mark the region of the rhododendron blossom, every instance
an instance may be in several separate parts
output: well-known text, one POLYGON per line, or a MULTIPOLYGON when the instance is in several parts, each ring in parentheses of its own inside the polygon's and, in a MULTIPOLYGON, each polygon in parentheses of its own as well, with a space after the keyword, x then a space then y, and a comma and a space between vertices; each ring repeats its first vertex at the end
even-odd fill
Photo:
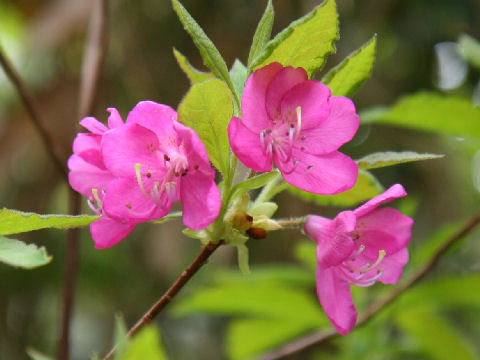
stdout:
POLYGON ((332 97, 330 89, 319 81, 309 80, 306 71, 302 68, 284 67, 278 63, 272 63, 252 73, 246 83, 242 100, 242 118, 233 117, 228 128, 231 147, 236 156, 248 167, 258 172, 267 172, 272 170, 272 162, 277 166, 286 181, 303 190, 320 194, 334 194, 348 190, 355 184, 359 168, 352 159, 337 151, 340 146, 352 139, 359 126, 359 120, 352 101, 344 97, 332 97))
POLYGON ((385 203, 406 195, 404 188, 397 183, 383 193, 353 211, 343 211, 333 220, 318 216, 310 215, 305 225, 305 233, 318 244, 316 255, 317 259, 317 272, 316 277, 317 291, 320 302, 328 317, 339 333, 346 334, 354 327, 357 315, 353 302, 349 284, 363 287, 372 285, 377 281, 387 284, 396 284, 401 277, 403 266, 408 262, 408 251, 406 247, 411 238, 412 219, 393 208, 377 208, 380 204, 385 203))
POLYGON ((113 108, 109 108, 110 115, 108 119, 108 128, 93 117, 86 117, 79 123, 91 133, 78 133, 73 143, 73 150, 74 154, 68 159, 69 175, 69 182, 72 188, 88 198, 87 202, 97 215, 102 215, 100 219, 91 224, 90 229, 97 249, 111 247, 117 243, 133 230, 138 222, 127 218, 111 218, 104 213, 103 208, 104 195, 108 186, 115 178, 111 172, 107 169, 104 163, 101 152, 101 144, 104 134, 111 129, 120 127, 124 124, 117 110, 113 108))
POLYGON ((218 215, 221 204, 219 190, 214 181, 215 173, 209 162, 205 148, 194 131, 184 126, 176 121, 176 112, 168 106, 148 101, 139 103, 129 114, 124 124, 115 108, 110 110, 109 129, 93 118, 86 118, 80 123, 93 134, 78 134, 74 144, 74 153, 69 160, 70 173, 69 178, 73 188, 89 198, 89 204, 102 218, 91 224, 91 232, 97 248, 106 248, 114 245, 124 238, 138 223, 158 219, 166 215, 174 202, 183 201, 183 221, 186 226, 196 230, 203 229, 215 220, 218 215))

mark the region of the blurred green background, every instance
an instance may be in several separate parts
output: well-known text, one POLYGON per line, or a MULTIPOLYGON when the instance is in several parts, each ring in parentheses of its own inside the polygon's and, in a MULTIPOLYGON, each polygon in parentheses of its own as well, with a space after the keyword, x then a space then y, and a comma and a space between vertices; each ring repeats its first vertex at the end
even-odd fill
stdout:
MULTIPOLYGON (((315 298, 314 279, 310 258, 312 250, 298 232, 286 231, 248 242, 253 275, 249 278, 238 273, 234 249, 223 247, 180 295, 178 304, 157 319, 170 359, 214 359, 243 358, 295 336, 283 328, 297 327, 296 336, 326 324, 315 298), (255 306, 271 307, 278 307, 277 321, 263 321, 255 306), (220 304, 202 315, 209 296, 220 304), (295 291, 305 299, 303 307, 298 305, 295 291), (287 272, 270 266, 288 263, 287 272), (228 295, 237 296, 233 304, 228 305, 228 295), (248 318, 255 320, 256 324, 244 324, 248 318), (298 319, 281 318, 287 313, 298 319), (315 320, 299 324, 301 318, 315 320), (262 340, 270 331, 272 339, 262 340)), ((337 53, 328 59, 326 71, 378 33, 377 59, 373 75, 353 98, 359 111, 381 105, 390 106, 403 95, 425 90, 465 97, 480 104, 480 71, 461 59, 456 41, 463 32, 480 39, 480 2, 473 0, 337 0, 341 37, 337 44, 337 53)), ((420 286, 365 328, 291 359, 480 359, 480 245, 477 231, 461 242, 420 286)), ((133 324, 197 254, 200 244, 181 235, 182 223, 173 223, 140 226, 125 240, 110 250, 95 251, 87 228, 82 231, 81 260, 72 333, 73 359, 85 359, 94 353, 104 354, 111 347, 114 313, 123 313, 128 324, 133 324)), ((412 260, 405 272, 413 271, 439 238, 434 236, 440 229, 444 235, 478 209, 480 185, 480 141, 473 137, 455 137, 377 125, 362 125, 354 141, 343 148, 354 159, 375 151, 406 150, 447 154, 445 159, 407 164, 373 171, 385 187, 400 181, 411 195, 398 205, 413 216, 416 221, 411 248, 412 260)), ((0 43, 37 98, 52 133, 65 150, 65 160, 70 155, 76 125, 78 88, 86 28, 93 0, 1 0, 0 5, 0 43)), ((104 122, 107 107, 117 107, 124 116, 139 101, 148 99, 176 107, 190 85, 176 63, 171 50, 175 46, 198 68, 204 69, 200 56, 166 0, 110 1, 109 24, 110 43, 94 116, 104 122)), ((60 319, 65 232, 50 230, 21 235, 19 239, 45 246, 54 257, 52 263, 35 271, 19 270, 0 264, 0 360, 27 359, 25 348, 29 345, 47 354, 55 355, 60 319)), ((0 70, 0 206, 39 213, 67 213, 67 189, 46 154, 12 86, 0 70)), ((266 4, 261 0, 183 0, 185 6, 214 42, 230 66, 236 58, 246 61, 253 32, 266 4)), ((274 34, 318 4, 315 0, 276 0, 274 34)), ((310 212, 333 216, 340 210, 306 203, 283 192, 278 198, 280 208, 276 217, 300 216, 310 212)), ((386 290, 380 286, 354 292, 360 309, 386 290)))

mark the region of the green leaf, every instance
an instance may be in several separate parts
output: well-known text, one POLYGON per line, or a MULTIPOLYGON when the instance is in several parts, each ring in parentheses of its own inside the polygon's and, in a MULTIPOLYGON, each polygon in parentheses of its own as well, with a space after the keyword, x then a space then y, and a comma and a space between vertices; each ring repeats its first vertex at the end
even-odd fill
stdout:
POLYGON ((234 63, 230 72, 234 88, 240 99, 242 98, 244 88, 246 80, 247 80, 247 69, 243 63, 239 60, 235 59, 234 63))
POLYGON ((360 48, 350 55, 337 66, 329 71, 322 79, 322 82, 329 87, 333 96, 342 96, 351 97, 371 74, 375 60, 376 42, 376 34, 374 37, 360 48))
POLYGON ((365 170, 360 170, 356 184, 352 189, 342 193, 334 195, 319 195, 303 191, 290 185, 287 188, 290 192, 298 196, 307 201, 315 202, 320 205, 326 205, 342 207, 351 207, 370 199, 378 195, 384 191, 383 187, 373 175, 365 170))
POLYGON ((480 108, 475 108, 469 99, 458 97, 451 95, 441 95, 436 93, 426 92, 422 92, 404 97, 387 111, 376 111, 376 114, 369 113, 367 118, 361 115, 362 124, 373 123, 392 125, 443 134, 465 137, 480 137, 480 108))
POLYGON ((230 199, 234 199, 244 192, 262 187, 280 173, 276 170, 270 172, 259 175, 246 180, 235 185, 232 191, 230 199))
POLYGON ((413 310, 408 312, 401 312, 400 316, 396 317, 397 322, 404 331, 413 335, 413 340, 417 342, 421 349, 429 355, 431 359, 440 360, 462 359, 463 360, 473 360, 477 359, 474 348, 464 337, 463 335, 443 319, 427 311, 419 312, 413 310))
POLYGON ((151 324, 145 327, 131 340, 129 345, 125 352, 118 360, 166 360, 167 358, 160 339, 160 334, 157 328, 151 324))
POLYGON ((416 161, 435 159, 444 157, 444 155, 427 153, 422 154, 410 151, 398 152, 386 151, 388 152, 378 152, 370 154, 356 161, 360 169, 372 169, 395 165, 398 164, 416 161))
POLYGON ((224 81, 228 86, 234 95, 238 106, 240 106, 239 100, 235 92, 226 63, 213 43, 208 37, 203 30, 178 0, 172 0, 173 7, 185 29, 191 37, 199 51, 206 66, 214 73, 216 77, 224 81))
POLYGON ((274 62, 278 62, 285 66, 301 67, 305 69, 309 77, 310 77, 323 66, 328 55, 335 51, 334 41, 339 38, 338 27, 338 17, 334 0, 327 0, 319 6, 303 17, 293 22, 268 43, 264 50, 252 63, 251 68, 256 69, 274 62))
POLYGON ((217 169, 222 173, 224 177, 228 176, 229 170, 229 157, 228 124, 231 119, 233 112, 232 96, 230 92, 223 82, 217 79, 214 79, 193 85, 179 106, 178 113, 179 121, 189 127, 195 130, 203 143, 208 153, 210 160, 217 169))
POLYGON ((191 85, 205 81, 214 78, 214 74, 205 72, 196 69, 188 62, 187 58, 174 48, 173 49, 174 55, 178 64, 184 73, 186 74, 190 81, 191 85))
POLYGON ((81 215, 76 216, 62 215, 42 215, 3 208, 0 211, 0 235, 8 235, 48 228, 66 229, 70 228, 87 226, 99 218, 99 216, 81 215))
POLYGON ((274 9, 271 0, 268 0, 266 8, 262 17, 256 29, 253 39, 249 54, 247 63, 250 70, 251 68, 251 64, 264 49, 270 38, 272 30, 274 17, 274 9))
POLYGON ((31 347, 27 347, 26 352, 29 357, 33 360, 52 360, 55 358, 45 355, 42 353, 31 347))
POLYGON ((480 69, 480 42, 474 38, 466 34, 462 34, 459 38, 458 42, 459 42, 461 53, 465 60, 471 64, 471 65, 476 67, 480 69))
POLYGON ((44 247, 39 248, 34 244, 28 244, 28 245, 21 241, 13 239, 10 239, 0 236, 0 261, 12 266, 27 269, 31 269, 48 264, 53 258, 49 255, 44 247))
POLYGON ((114 345, 116 346, 116 350, 114 355, 114 359, 120 359, 123 354, 124 354, 125 350, 128 346, 129 342, 129 338, 127 336, 128 331, 123 316, 120 314, 115 314, 114 335, 114 345))

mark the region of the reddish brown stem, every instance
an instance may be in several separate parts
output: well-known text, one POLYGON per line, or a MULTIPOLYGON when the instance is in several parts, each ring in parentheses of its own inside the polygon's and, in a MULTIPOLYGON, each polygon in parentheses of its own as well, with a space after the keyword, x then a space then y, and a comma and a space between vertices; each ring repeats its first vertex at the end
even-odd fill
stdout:
MULTIPOLYGON (((432 256, 428 262, 421 267, 407 280, 400 284, 385 297, 373 303, 359 318, 356 325, 357 328, 365 324, 403 294, 407 290, 416 284, 428 274, 435 266, 446 252, 459 240, 475 228, 480 222, 480 212, 469 220, 454 234, 445 240, 432 256)), ((303 351, 339 335, 334 329, 328 329, 323 331, 317 331, 284 345, 255 359, 256 360, 278 360, 303 351)))
POLYGON ((36 130, 39 134, 44 144, 46 150, 49 156, 65 180, 68 181, 67 171, 64 165, 66 160, 62 157, 62 149, 58 144, 54 142, 52 137, 47 129, 44 119, 34 98, 22 81, 19 75, 4 53, 0 47, 0 63, 5 73, 16 89, 25 107, 36 130))
MULTIPOLYGON (((144 326, 153 320, 184 286, 197 272, 207 261, 209 257, 213 254, 218 247, 225 242, 221 241, 215 244, 210 243, 205 246, 194 260, 182 273, 163 295, 142 317, 128 332, 127 336, 132 337, 136 333, 144 326)), ((104 360, 110 359, 116 351, 116 344, 104 358, 104 360)))
MULTIPOLYGON (((97 96, 98 90, 98 85, 107 47, 107 0, 96 0, 93 7, 87 37, 82 69, 79 97, 78 119, 80 119, 92 113, 97 96)), ((65 270, 64 277, 62 318, 60 339, 58 345, 58 360, 68 360, 70 357, 70 326, 74 307, 75 289, 78 270, 79 258, 79 242, 80 230, 76 228, 69 230, 67 236, 65 270)), ((72 191, 70 195, 70 212, 73 216, 79 214, 81 209, 81 198, 79 194, 72 191)))

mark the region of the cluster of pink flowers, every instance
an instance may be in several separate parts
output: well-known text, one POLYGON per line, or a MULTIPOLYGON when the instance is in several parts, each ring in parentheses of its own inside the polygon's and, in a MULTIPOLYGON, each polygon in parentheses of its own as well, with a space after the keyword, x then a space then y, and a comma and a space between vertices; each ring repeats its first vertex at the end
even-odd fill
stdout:
POLYGON ((125 124, 116 109, 109 108, 108 128, 92 117, 85 118, 80 123, 91 133, 79 133, 73 143, 74 154, 70 157, 68 164, 70 170, 69 179, 71 185, 75 190, 88 197, 88 203, 101 218, 91 225, 91 233, 97 249, 110 247, 122 240, 139 223, 158 219, 166 215, 174 202, 182 201, 183 221, 186 226, 195 230, 203 229, 215 220, 218 215, 221 203, 219 190, 215 182, 215 171, 211 166, 205 148, 194 131, 177 122, 177 113, 169 107, 149 101, 139 103, 129 114, 125 124))
MULTIPOLYGON (((177 122, 177 113, 168 106, 146 101, 138 104, 130 113, 125 124, 116 109, 109 109, 108 128, 90 116, 80 122, 91 133, 79 133, 73 144, 74 153, 68 161, 70 185, 86 197, 93 210, 102 217, 90 226, 96 248, 106 248, 114 245, 127 235, 138 223, 157 219, 166 215, 174 202, 182 201, 184 225, 196 231, 205 228, 217 218, 221 205, 219 189, 215 183, 215 170, 211 167, 205 148, 194 131, 177 122)), ((359 118, 352 102, 349 98, 332 96, 329 88, 318 81, 309 79, 303 68, 284 67, 278 63, 273 63, 254 72, 246 82, 242 100, 242 118, 233 117, 227 130, 233 152, 247 167, 260 172, 270 172, 275 164, 287 182, 303 190, 318 194, 336 194, 352 188, 356 182, 358 171, 357 163, 337 150, 354 137, 359 125, 359 118)), ((378 281, 387 284, 397 283, 408 260, 407 244, 410 240, 413 220, 392 208, 376 208, 381 204, 407 195, 402 186, 397 184, 354 211, 343 211, 333 220, 313 215, 309 216, 304 229, 306 234, 317 243, 317 288, 319 300, 331 322, 341 334, 346 334, 354 327, 357 316, 349 286, 369 286, 378 281)))

